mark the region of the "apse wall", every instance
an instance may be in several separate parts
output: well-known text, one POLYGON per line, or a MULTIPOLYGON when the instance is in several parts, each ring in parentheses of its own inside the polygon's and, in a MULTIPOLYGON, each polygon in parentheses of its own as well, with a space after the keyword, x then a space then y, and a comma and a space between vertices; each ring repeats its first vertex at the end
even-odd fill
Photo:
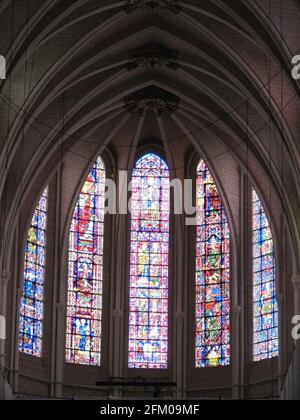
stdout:
MULTIPOLYGON (((68 230, 76 198, 91 164, 99 154, 96 147, 91 151, 85 145, 76 147, 77 157, 71 153, 64 154, 64 161, 50 181, 47 264, 50 268, 47 275, 45 292, 46 296, 44 352, 41 360, 15 352, 18 333, 18 307, 22 286, 22 272, 25 238, 32 212, 37 200, 37 193, 28 192, 18 225, 15 244, 17 264, 12 260, 12 270, 15 274, 9 287, 9 335, 7 350, 9 356, 10 380, 17 395, 39 395, 58 398, 105 397, 110 390, 106 387, 96 388, 96 381, 108 381, 110 377, 136 377, 168 379, 179 384, 175 396, 179 398, 229 398, 238 397, 271 399, 278 397, 281 384, 280 374, 284 375, 284 366, 288 367, 293 347, 289 325, 282 322, 284 312, 289 320, 293 313, 292 286, 286 279, 291 278, 291 252, 288 234, 284 242, 276 241, 278 270, 279 294, 281 313, 281 353, 279 359, 257 363, 251 362, 251 299, 250 284, 252 273, 250 267, 251 244, 247 244, 246 231, 249 235, 247 198, 251 202, 250 192, 253 184, 265 195, 272 193, 271 207, 266 203, 275 231, 287 231, 283 226, 280 204, 266 177, 249 176, 232 156, 224 155, 217 159, 210 160, 209 156, 223 150, 216 136, 200 139, 206 152, 196 151, 186 140, 185 153, 178 154, 174 148, 174 159, 168 160, 172 175, 181 178, 195 178, 195 171, 200 158, 206 159, 223 198, 230 225, 231 235, 231 294, 232 298, 231 313, 231 367, 195 369, 193 364, 194 352, 193 306, 195 269, 195 228, 185 225, 185 216, 171 215, 170 255, 170 341, 169 368, 165 371, 127 370, 128 337, 127 333, 129 257, 130 243, 130 215, 111 215, 106 219, 105 230, 107 235, 104 260, 106 289, 103 340, 103 360, 101 368, 65 364, 65 318, 67 266, 68 230)), ((130 144, 119 153, 115 147, 110 147, 101 155, 106 165, 108 176, 113 179, 118 179, 118 171, 128 160, 131 150, 130 144)), ((156 151, 166 156, 159 142, 152 142, 141 136, 141 152, 156 151)), ((152 390, 135 390, 114 394, 125 397, 152 397, 152 390)), ((121 134, 124 142, 131 140, 133 125, 121 134)), ((144 124, 152 126, 152 121, 150 117, 144 124)), ((169 397, 170 393, 166 392, 162 396, 169 397)), ((136 155, 140 153, 137 144, 136 155)), ((179 148, 183 148, 181 138, 179 148)))
MULTIPOLYGON (((0 5, 1 49, 7 57, 7 79, 0 82, 0 295, 0 313, 7 317, 7 339, 0 341, 0 360, 8 375, 9 382, 18 399, 27 394, 54 398, 107 397, 109 390, 95 387, 96 381, 107 381, 110 377, 137 376, 172 380, 177 383, 176 398, 278 398, 294 354, 291 319, 299 309, 300 298, 295 280, 300 272, 299 165, 299 84, 291 76, 291 60, 300 43, 299 23, 300 9, 294 0, 237 2, 188 0, 151 2, 145 1, 94 0, 7 2, 0 5), (103 341, 103 363, 101 368, 69 365, 65 363, 65 334, 68 234, 75 203, 86 175, 97 157, 102 156, 108 169, 108 178, 116 180, 119 192, 125 188, 118 183, 119 171, 127 172, 129 178, 137 156, 146 151, 155 151, 161 154, 168 164, 172 178, 194 178, 198 160, 204 159, 213 175, 226 209, 231 233, 231 303, 232 358, 230 367, 195 369, 193 358, 194 339, 193 320, 195 265, 195 230, 185 225, 185 215, 170 215, 170 365, 165 372, 127 370, 127 337, 130 224, 128 215, 113 215, 106 218, 105 280, 106 284, 103 341), (252 187, 256 189, 272 226, 276 253, 280 348, 279 359, 252 363, 251 324, 252 278, 250 224, 252 187), (49 184, 49 207, 45 312, 44 354, 41 360, 18 353, 19 308, 22 295, 25 241, 32 216, 42 191, 49 184)), ((140 390, 140 396, 151 396, 151 391, 140 390)), ((126 398, 133 393, 123 391, 126 398)))

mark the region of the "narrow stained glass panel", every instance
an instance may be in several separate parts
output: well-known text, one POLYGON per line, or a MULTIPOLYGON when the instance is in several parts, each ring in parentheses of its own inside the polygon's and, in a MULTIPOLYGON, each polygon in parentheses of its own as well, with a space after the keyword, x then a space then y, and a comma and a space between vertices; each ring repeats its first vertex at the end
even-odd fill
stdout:
POLYGON ((279 347, 278 334, 278 305, 276 297, 276 276, 274 250, 274 244, 270 225, 262 204, 256 192, 253 189, 253 286, 253 298, 254 306, 253 310, 254 324, 254 361, 258 361, 272 358, 278 356, 279 347))
POLYGON ((215 183, 205 163, 201 161, 197 170, 196 202, 197 207, 196 272, 196 355, 195 359, 197 368, 209 367, 226 366, 230 364, 230 236, 229 227, 223 204, 215 183))
POLYGON ((102 305, 104 226, 105 204, 105 166, 100 156, 95 163, 86 179, 76 205, 71 225, 69 243, 68 286, 67 314, 66 359, 68 363, 95 366, 100 366, 101 360, 102 305))
POLYGON ((170 174, 166 163, 156 154, 149 153, 145 155, 137 162, 132 175, 132 197, 131 232, 130 286, 129 353, 128 368, 153 369, 166 369, 168 365, 168 294, 169 272, 168 264, 169 258, 169 226, 170 204, 170 174))
POLYGON ((19 351, 23 353, 38 357, 42 356, 43 321, 44 307, 44 290, 46 257, 46 245, 47 213, 48 188, 46 188, 41 197, 34 213, 28 233, 25 252, 23 296, 21 300, 20 315, 19 338, 19 351))

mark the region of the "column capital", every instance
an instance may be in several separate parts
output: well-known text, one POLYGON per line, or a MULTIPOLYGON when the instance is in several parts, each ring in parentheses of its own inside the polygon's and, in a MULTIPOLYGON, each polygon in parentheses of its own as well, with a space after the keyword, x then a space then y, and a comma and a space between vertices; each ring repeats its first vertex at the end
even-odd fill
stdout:
POLYGON ((300 291, 300 275, 296 275, 292 277, 292 282, 295 290, 300 291))
POLYGON ((123 316, 123 312, 120 310, 114 310, 113 313, 113 318, 117 319, 121 319, 123 316))
POLYGON ((177 311, 175 315, 176 319, 179 321, 183 321, 183 320, 185 317, 185 313, 181 311, 177 311))
POLYGON ((242 307, 238 305, 233 308, 233 313, 239 315, 242 311, 242 307))
POLYGON ((8 284, 10 277, 10 272, 6 270, 0 270, 0 286, 1 284, 6 286, 8 284))

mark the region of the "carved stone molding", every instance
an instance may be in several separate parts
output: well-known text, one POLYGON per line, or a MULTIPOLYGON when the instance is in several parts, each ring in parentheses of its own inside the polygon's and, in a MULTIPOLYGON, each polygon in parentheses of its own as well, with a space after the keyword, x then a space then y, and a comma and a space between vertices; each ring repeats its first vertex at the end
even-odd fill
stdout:
POLYGON ((0 270, 0 286, 1 284, 6 286, 8 284, 10 277, 10 272, 9 272, 5 270, 0 270))
POLYGON ((150 70, 153 70, 160 66, 163 66, 176 71, 179 69, 178 58, 178 53, 173 50, 167 49, 158 44, 149 44, 143 48, 132 50, 129 53, 128 71, 129 70, 135 69, 141 66, 150 70))
POLYGON ((113 313, 113 317, 116 319, 121 319, 123 316, 123 312, 119 310, 114 310, 113 313))
POLYGON ((185 318, 185 313, 181 311, 177 311, 179 312, 176 312, 175 316, 177 321, 182 322, 185 318))
POLYGON ((239 316, 240 315, 242 311, 242 307, 238 305, 233 308, 233 313, 239 316))
POLYGON ((156 9, 163 9, 172 12, 176 14, 180 13, 181 10, 181 6, 179 5, 177 0, 128 0, 126 5, 124 7, 124 11, 125 9, 126 13, 130 13, 134 11, 139 9, 143 9, 147 11, 152 11, 156 9))
POLYGON ((130 112, 133 113, 137 112, 142 115, 145 115, 148 110, 152 110, 159 116, 164 112, 171 114, 175 112, 178 108, 180 101, 178 97, 162 89, 155 86, 150 86, 146 88, 132 94, 125 98, 125 109, 130 112))
POLYGON ((300 276, 298 275, 294 276, 292 279, 292 283, 295 291, 299 291, 300 293, 300 276))

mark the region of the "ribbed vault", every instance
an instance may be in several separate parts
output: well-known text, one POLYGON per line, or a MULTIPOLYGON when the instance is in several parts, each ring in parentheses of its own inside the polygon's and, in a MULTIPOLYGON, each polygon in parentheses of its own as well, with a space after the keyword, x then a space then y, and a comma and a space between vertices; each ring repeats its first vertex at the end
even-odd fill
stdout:
POLYGON ((300 159, 299 124, 300 86, 291 76, 291 59, 300 45, 300 5, 296 0, 248 1, 197 0, 152 2, 142 1, 71 0, 57 1, 28 0, 20 2, 5 0, 0 5, 0 24, 1 28, 0 51, 7 59, 7 79, 0 84, 0 146, 0 170, 2 266, 8 266, 7 254, 17 212, 33 185, 38 192, 67 154, 71 154, 88 162, 94 158, 96 152, 109 148, 126 153, 119 169, 131 168, 137 146, 151 138, 162 143, 171 168, 175 173, 179 170, 177 156, 178 150, 185 154, 192 145, 211 162, 227 153, 259 183, 258 172, 264 176, 282 201, 293 234, 296 254, 300 227, 299 212, 300 159), (219 146, 212 150, 207 143, 212 137, 219 146), (132 106, 138 95, 143 104, 132 106), (124 6, 134 4, 133 11, 124 6), (168 104, 168 99, 173 98, 173 105, 168 104))

